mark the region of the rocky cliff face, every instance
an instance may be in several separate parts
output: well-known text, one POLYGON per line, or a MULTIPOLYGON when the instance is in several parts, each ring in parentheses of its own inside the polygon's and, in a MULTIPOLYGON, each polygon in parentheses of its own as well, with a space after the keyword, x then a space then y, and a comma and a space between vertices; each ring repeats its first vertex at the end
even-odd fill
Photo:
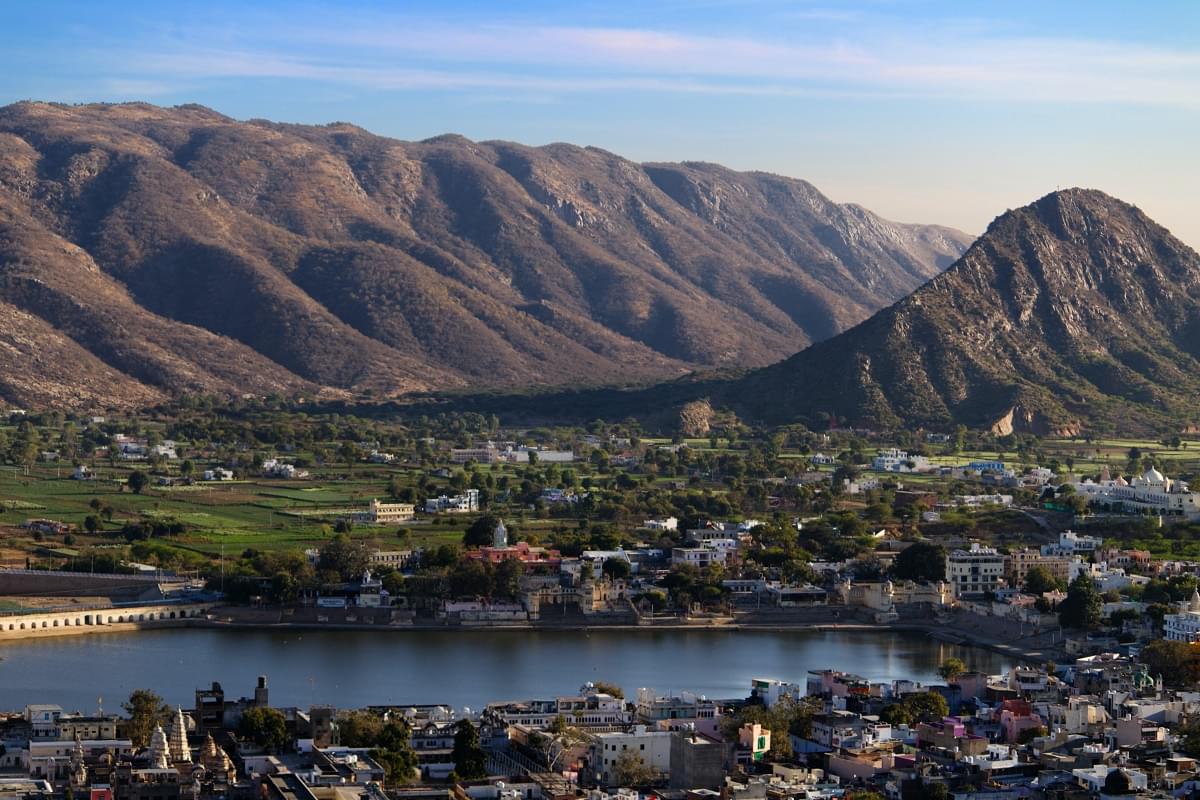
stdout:
POLYGON ((890 223, 859 207, 834 204, 804 181, 698 164, 639 165, 598 149, 561 145, 534 148, 446 136, 415 143, 386 139, 346 124, 312 127, 235 121, 195 105, 168 109, 139 104, 80 106, 20 103, 0 109, 0 396, 21 405, 138 405, 185 391, 391 395, 434 388, 641 380, 679 375, 693 368, 763 365, 847 328, 926 281, 960 255, 969 239, 956 230, 890 223))
POLYGON ((768 419, 835 417, 867 426, 918 425, 941 427, 957 422, 1004 432, 1073 433, 1081 429, 1161 430, 1194 423, 1200 415, 1200 256, 1134 207, 1096 191, 1074 189, 1053 193, 1027 207, 1001 215, 954 266, 908 297, 844 333, 809 348, 779 364, 749 375, 729 389, 728 400, 768 419))

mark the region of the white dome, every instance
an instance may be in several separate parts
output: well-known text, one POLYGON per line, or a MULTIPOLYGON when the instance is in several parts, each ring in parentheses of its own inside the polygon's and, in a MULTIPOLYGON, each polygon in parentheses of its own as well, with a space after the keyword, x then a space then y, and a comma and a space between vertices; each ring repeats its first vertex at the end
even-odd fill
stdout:
POLYGON ((1146 470, 1143 476, 1146 480, 1153 482, 1163 482, 1165 479, 1162 473, 1152 466, 1146 470))

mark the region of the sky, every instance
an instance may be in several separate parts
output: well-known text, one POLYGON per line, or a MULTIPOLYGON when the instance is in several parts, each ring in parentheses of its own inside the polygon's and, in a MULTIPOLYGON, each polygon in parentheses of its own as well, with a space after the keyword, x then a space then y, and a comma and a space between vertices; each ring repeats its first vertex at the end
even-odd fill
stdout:
POLYGON ((1200 246, 1200 2, 855 0, 641 0, 375 2, 286 0, 178 2, 15 2, 0 3, 0 105, 15 101, 200 103, 230 116, 306 123, 351 122, 384 135, 415 140, 444 133, 538 144, 561 141, 598 146, 639 161, 703 160, 808 179, 836 201, 857 202, 898 221, 941 223, 979 234, 994 217, 1061 187, 1095 187, 1135 204, 1193 246, 1200 246))

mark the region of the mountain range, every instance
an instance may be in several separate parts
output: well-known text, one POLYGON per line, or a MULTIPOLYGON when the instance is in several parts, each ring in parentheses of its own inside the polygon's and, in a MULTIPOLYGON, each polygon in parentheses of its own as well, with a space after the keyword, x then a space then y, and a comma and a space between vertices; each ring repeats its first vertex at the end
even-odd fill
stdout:
POLYGON ((390 397, 413 391, 666 380, 699 369, 743 369, 767 365, 851 327, 928 281, 964 253, 971 237, 949 228, 889 222, 857 205, 835 204, 805 181, 699 163, 639 164, 598 149, 562 144, 534 147, 445 136, 415 143, 383 138, 349 124, 310 126, 234 120, 199 106, 164 108, 141 104, 71 106, 26 102, 0 108, 0 400, 18 406, 72 408, 138 407, 185 393, 390 397))
POLYGON ((841 427, 949 431, 959 424, 996 433, 1157 435, 1200 431, 1200 255, 1133 206, 1093 189, 1061 190, 998 217, 955 264, 906 297, 855 326, 773 365, 736 374, 700 373, 642 388, 572 389, 553 392, 457 397, 450 404, 457 409, 508 414, 510 418, 533 421, 637 418, 657 429, 702 429, 713 408, 730 410, 751 423, 808 425, 813 430, 841 427))

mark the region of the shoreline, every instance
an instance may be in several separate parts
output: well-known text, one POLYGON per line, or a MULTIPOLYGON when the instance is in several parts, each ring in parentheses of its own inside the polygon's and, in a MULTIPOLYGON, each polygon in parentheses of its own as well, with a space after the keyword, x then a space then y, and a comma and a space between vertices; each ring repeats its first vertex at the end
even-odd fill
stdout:
POLYGON ((926 634, 932 639, 948 645, 977 648, 1006 656, 1019 663, 1042 663, 1060 655, 1058 649, 1030 648, 977 636, 958 630, 951 633, 941 624, 916 621, 876 622, 780 621, 740 621, 703 624, 685 622, 647 625, 620 623, 603 623, 586 625, 546 622, 468 625, 416 624, 407 625, 342 623, 276 622, 225 619, 201 618, 115 623, 98 628, 55 628, 26 631, 24 636, 0 636, 0 655, 6 642, 104 633, 134 633, 138 631, 177 628, 268 632, 319 631, 399 633, 454 632, 458 633, 487 632, 570 632, 588 635, 593 631, 631 633, 682 632, 843 633, 895 633, 926 634))

